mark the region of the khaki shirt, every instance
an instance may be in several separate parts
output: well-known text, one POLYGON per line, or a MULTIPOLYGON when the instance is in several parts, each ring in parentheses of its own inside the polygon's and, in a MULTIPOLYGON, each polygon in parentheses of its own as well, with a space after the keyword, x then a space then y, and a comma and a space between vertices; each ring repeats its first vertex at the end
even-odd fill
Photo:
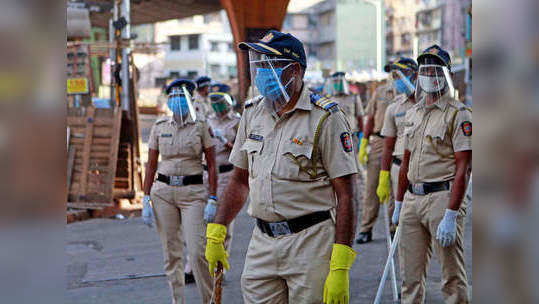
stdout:
POLYGON ((348 120, 350 124, 352 132, 358 131, 358 119, 361 115, 360 104, 359 105, 360 100, 359 96, 355 95, 340 95, 338 96, 334 96, 330 98, 336 102, 341 110, 345 113, 348 120))
MULTIPOLYGON (((211 116, 208 121, 209 124, 214 131, 218 129, 222 131, 225 137, 230 143, 234 143, 236 136, 238 125, 239 125, 240 117, 237 113, 231 111, 224 116, 225 117, 220 118, 215 115, 211 116)), ((230 154, 231 150, 225 146, 226 145, 216 138, 216 162, 217 166, 225 165, 230 164, 229 159, 230 154)))
POLYGON ((337 203, 336 196, 330 180, 358 172, 357 161, 351 145, 350 127, 342 111, 331 112, 320 129, 316 156, 313 152, 313 141, 319 121, 328 111, 312 103, 308 90, 304 89, 294 109, 280 118, 267 107, 263 98, 256 98, 251 105, 247 103, 239 125, 237 137, 230 158, 231 164, 249 171, 250 203, 247 214, 266 221, 273 222, 294 218, 314 212, 334 209, 337 203), (314 179, 300 168, 298 164, 307 169, 311 169, 313 157, 318 176, 314 179), (341 141, 341 137, 349 140, 341 141), (297 163, 293 160, 295 156, 297 163))
POLYGON ((383 127, 381 131, 381 135, 385 137, 396 137, 395 147, 394 150, 393 155, 400 158, 404 155, 404 131, 405 127, 404 124, 405 116, 407 111, 415 105, 407 96, 403 94, 399 94, 395 99, 394 102, 387 107, 384 120, 383 127))
POLYGON ((428 110, 423 99, 406 113, 405 122, 405 149, 411 151, 408 174, 409 183, 437 182, 452 180, 455 175, 455 152, 472 150, 472 112, 460 102, 451 98, 446 94, 428 110), (452 125, 453 116, 455 119, 452 125))
POLYGON ((386 109, 393 99, 393 90, 389 85, 383 85, 378 87, 372 97, 367 106, 366 115, 373 116, 374 120, 374 124, 373 133, 378 133, 382 130, 384 119, 386 109))
POLYGON ((199 121, 193 122, 189 117, 186 123, 182 126, 175 121, 172 117, 166 116, 157 120, 152 127, 148 143, 149 149, 159 150, 161 157, 158 167, 158 172, 165 175, 179 175, 184 176, 202 174, 203 170, 202 163, 203 149, 213 147, 216 143, 212 135, 210 135, 209 125, 204 121, 199 121))
POLYGON ((208 97, 203 97, 197 93, 197 94, 194 99, 193 97, 195 110, 197 113, 197 121, 199 118, 199 114, 202 118, 202 120, 205 120, 209 118, 213 112, 210 105, 209 104, 208 97))

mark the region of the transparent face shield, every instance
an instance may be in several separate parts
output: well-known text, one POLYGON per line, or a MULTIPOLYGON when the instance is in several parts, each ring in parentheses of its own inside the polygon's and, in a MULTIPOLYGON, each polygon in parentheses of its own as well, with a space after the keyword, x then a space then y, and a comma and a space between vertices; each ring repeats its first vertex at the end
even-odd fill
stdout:
POLYGON ((418 73, 418 78, 416 92, 416 100, 420 101, 425 97, 427 104, 433 103, 440 99, 444 94, 449 93, 451 97, 454 97, 454 88, 448 67, 434 64, 426 64, 424 65, 420 65, 418 73))
POLYGON ((402 70, 396 69, 391 71, 390 76, 390 82, 395 95, 402 94, 409 96, 415 93, 416 86, 415 83, 415 72, 411 69, 404 69, 402 70))
POLYGON ((293 84, 295 79, 293 65, 297 63, 290 59, 282 58, 278 58, 274 56, 258 53, 249 49, 249 58, 251 82, 252 94, 253 97, 263 95, 265 101, 275 112, 279 112, 290 101, 290 97, 293 92, 293 84))
POLYGON ((167 104, 170 110, 171 110, 176 121, 182 125, 187 122, 188 118, 190 117, 192 121, 196 121, 196 113, 194 108, 192 104, 192 100, 190 95, 186 87, 182 86, 183 87, 174 87, 168 96, 168 100, 167 104))
POLYGON ((213 110, 216 114, 218 117, 222 117, 227 114, 234 105, 234 102, 229 94, 220 92, 213 92, 209 94, 210 103, 213 110))
POLYGON ((348 95, 349 93, 349 87, 348 83, 344 77, 345 76, 338 76, 334 77, 331 77, 328 82, 328 93, 333 96, 338 95, 348 95))

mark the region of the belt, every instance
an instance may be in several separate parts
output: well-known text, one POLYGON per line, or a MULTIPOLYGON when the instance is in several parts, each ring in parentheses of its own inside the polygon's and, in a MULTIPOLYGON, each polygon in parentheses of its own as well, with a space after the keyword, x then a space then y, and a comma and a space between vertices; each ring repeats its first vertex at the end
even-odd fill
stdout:
POLYGON ((450 188, 450 181, 445 181, 443 182, 422 183, 414 184, 409 184, 408 189, 411 193, 418 195, 426 195, 430 193, 441 191, 449 190, 450 188))
POLYGON ((400 166, 402 162, 402 160, 398 158, 394 157, 393 156, 392 162, 398 166, 400 166))
POLYGON ((370 134, 378 137, 383 138, 385 137, 383 136, 382 136, 380 132, 375 132, 377 133, 375 133, 370 134))
POLYGON ((327 211, 320 211, 309 214, 285 221, 277 222, 270 223, 257 218, 256 221, 257 225, 261 231, 272 237, 283 235, 288 235, 299 232, 305 229, 322 222, 330 218, 330 211, 326 210, 327 211))
POLYGON ((165 183, 171 186, 184 186, 194 184, 203 184, 203 179, 202 175, 180 176, 168 176, 158 173, 158 175, 157 180, 161 182, 165 183))
MULTIPOLYGON (((235 165, 230 164, 226 164, 224 165, 220 165, 218 168, 218 172, 221 173, 225 173, 233 170, 234 166, 235 165)), ((207 170, 207 165, 203 165, 203 168, 206 172, 207 170)))

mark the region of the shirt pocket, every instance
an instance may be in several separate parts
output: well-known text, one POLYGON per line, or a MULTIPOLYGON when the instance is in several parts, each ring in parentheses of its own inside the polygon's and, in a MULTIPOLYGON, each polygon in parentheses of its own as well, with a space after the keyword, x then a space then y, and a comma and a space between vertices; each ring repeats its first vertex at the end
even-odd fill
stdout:
POLYGON ((201 136, 195 132, 184 139, 180 148, 182 154, 188 155, 192 155, 197 156, 202 154, 202 147, 201 136))
POLYGON ((435 125, 437 126, 428 127, 425 131, 425 137, 432 149, 433 154, 437 155, 443 158, 452 158, 453 154, 450 137, 447 134, 447 129, 442 125, 435 125))
POLYGON ((310 180, 313 172, 312 163, 312 155, 313 145, 309 143, 304 143, 300 145, 294 143, 286 145, 282 148, 281 153, 282 160, 276 164, 277 168, 276 173, 285 178, 290 178, 296 180, 310 180))
POLYGON ((240 151, 244 151, 247 155, 248 159, 249 175, 253 178, 257 176, 259 170, 261 165, 261 154, 263 146, 263 141, 256 141, 247 139, 244 143, 240 149, 240 151))
POLYGON ((419 124, 412 123, 408 122, 402 122, 402 123, 404 130, 403 132, 405 141, 408 144, 405 144, 405 149, 407 149, 411 152, 415 151, 416 144, 414 144, 414 139, 416 131, 418 128, 419 124))
POLYGON ((162 156, 169 156, 173 154, 173 134, 169 133, 165 134, 161 134, 159 137, 159 151, 162 156))

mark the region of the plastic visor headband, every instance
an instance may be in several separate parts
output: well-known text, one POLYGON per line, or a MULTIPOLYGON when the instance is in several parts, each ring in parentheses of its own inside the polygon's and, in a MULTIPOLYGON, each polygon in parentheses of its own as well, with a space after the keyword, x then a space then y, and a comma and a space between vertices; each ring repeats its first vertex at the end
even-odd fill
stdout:
MULTIPOLYGON (((451 76, 447 67, 445 66, 434 64, 424 64, 426 65, 421 65, 419 68, 419 75, 428 76, 422 73, 425 69, 430 68, 435 68, 436 73, 435 77, 442 77, 442 75, 439 75, 437 71, 441 69, 443 73, 443 77, 445 78, 447 86, 448 86, 451 98, 455 96, 455 90, 453 85, 451 76)), ((432 75, 428 75, 431 76, 432 78, 432 75)))
POLYGON ((391 73, 391 74, 393 81, 395 81, 399 79, 402 79, 404 84, 407 86, 411 93, 415 91, 415 87, 409 79, 402 71, 398 70, 393 70, 391 73))

